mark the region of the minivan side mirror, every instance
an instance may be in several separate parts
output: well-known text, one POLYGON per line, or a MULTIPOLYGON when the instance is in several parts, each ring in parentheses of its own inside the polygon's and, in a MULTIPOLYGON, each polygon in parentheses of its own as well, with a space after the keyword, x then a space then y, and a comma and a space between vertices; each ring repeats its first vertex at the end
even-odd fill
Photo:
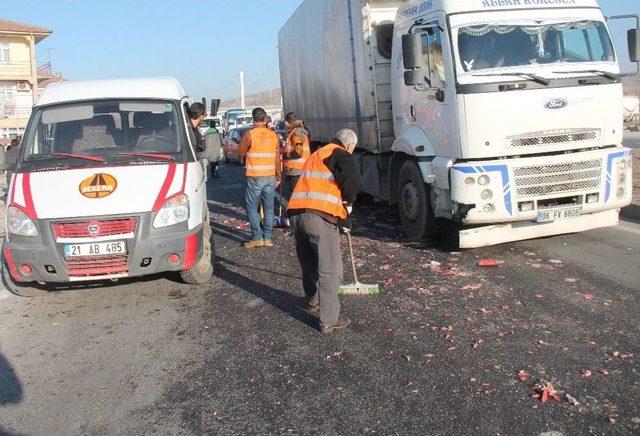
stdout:
POLYGON ((407 70, 424 67, 424 58, 422 54, 422 38, 420 33, 410 33, 402 36, 402 41, 403 59, 404 69, 407 70))
POLYGON ((640 29, 629 29, 627 33, 628 45, 630 61, 634 62, 640 62, 640 29))

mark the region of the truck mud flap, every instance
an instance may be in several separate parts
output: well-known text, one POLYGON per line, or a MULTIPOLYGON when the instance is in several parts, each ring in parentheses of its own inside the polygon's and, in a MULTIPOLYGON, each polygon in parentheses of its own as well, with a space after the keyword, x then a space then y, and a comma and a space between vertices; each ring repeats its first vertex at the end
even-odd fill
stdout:
POLYGON ((459 248, 476 248, 490 246, 510 242, 563 234, 576 233, 593 229, 618 225, 619 219, 619 212, 616 208, 612 210, 583 215, 577 218, 546 223, 537 223, 528 221, 485 226, 459 231, 459 248))

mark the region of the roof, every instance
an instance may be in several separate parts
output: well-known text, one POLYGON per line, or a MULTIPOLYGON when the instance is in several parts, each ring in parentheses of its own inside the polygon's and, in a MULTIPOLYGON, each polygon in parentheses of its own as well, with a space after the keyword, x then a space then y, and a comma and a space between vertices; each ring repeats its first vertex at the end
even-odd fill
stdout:
POLYGON ((0 33, 34 34, 36 37, 36 42, 40 42, 40 41, 53 33, 51 30, 41 27, 29 24, 17 22, 12 20, 0 19, 0 33))
POLYGON ((412 20, 435 10, 442 10, 449 14, 453 13, 521 9, 540 9, 577 7, 598 7, 597 0, 413 0, 398 9, 398 16, 401 21, 412 20))
POLYGON ((59 103, 88 100, 108 99, 112 98, 119 99, 125 98, 136 99, 148 99, 179 100, 186 96, 185 92, 181 85, 176 79, 169 77, 165 78, 143 78, 121 79, 111 79, 84 81, 68 81, 49 84, 44 90, 37 101, 36 106, 41 106, 59 103))

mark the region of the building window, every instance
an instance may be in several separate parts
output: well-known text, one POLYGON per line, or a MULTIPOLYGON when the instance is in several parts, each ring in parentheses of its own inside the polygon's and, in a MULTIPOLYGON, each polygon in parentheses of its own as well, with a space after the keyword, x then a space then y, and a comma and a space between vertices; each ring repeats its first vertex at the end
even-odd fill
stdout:
POLYGON ((5 82, 0 82, 0 99, 10 99, 14 97, 15 93, 14 88, 15 84, 11 82, 5 82))
POLYGON ((2 63, 6 63, 10 62, 10 56, 9 43, 7 42, 0 42, 0 62, 2 63))

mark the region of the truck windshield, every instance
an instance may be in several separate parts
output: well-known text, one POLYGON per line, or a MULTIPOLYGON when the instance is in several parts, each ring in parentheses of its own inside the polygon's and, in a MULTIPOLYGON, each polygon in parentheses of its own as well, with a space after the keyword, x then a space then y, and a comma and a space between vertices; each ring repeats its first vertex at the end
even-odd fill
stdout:
POLYGON ((458 28, 457 36, 459 60, 464 72, 470 72, 489 69, 541 64, 595 62, 615 62, 615 53, 609 35, 603 22, 595 21, 575 21, 542 25, 485 24, 458 28))
POLYGON ((169 101, 143 101, 103 100, 51 106, 38 109, 31 120, 29 129, 25 136, 23 162, 36 165, 41 162, 62 161, 66 160, 76 165, 90 165, 96 162, 114 163, 138 159, 153 160, 165 160, 169 157, 177 158, 181 155, 183 138, 179 114, 174 103, 169 101))

